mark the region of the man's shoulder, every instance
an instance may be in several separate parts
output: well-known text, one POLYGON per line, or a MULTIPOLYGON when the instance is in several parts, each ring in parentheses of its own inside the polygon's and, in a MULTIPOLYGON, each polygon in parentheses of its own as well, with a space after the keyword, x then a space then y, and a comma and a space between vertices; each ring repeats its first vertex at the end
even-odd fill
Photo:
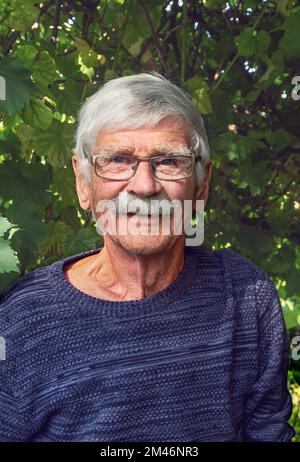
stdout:
POLYGON ((49 282, 49 274, 53 264, 48 265, 37 268, 23 275, 13 283, 0 299, 0 311, 9 305, 12 307, 20 304, 21 303, 27 303, 36 298, 53 294, 55 292, 49 282))
POLYGON ((94 249, 58 259, 50 264, 39 267, 27 273, 19 278, 6 292, 0 300, 0 319, 2 314, 16 310, 23 311, 31 310, 38 306, 40 308, 49 304, 53 304, 64 299, 64 294, 62 288, 64 288, 63 278, 63 270, 62 268, 64 264, 82 258, 98 251, 98 249, 94 249))
POLYGON ((232 284, 235 295, 245 299, 251 304, 255 301, 256 308, 261 316, 273 306, 277 311, 281 311, 281 308, 275 283, 269 275, 261 268, 246 257, 230 249, 221 249, 216 252, 222 260, 226 279, 232 284))
POLYGON ((224 270, 231 273, 232 277, 237 278, 243 278, 248 277, 254 278, 255 281, 260 280, 267 280, 271 281, 270 277, 266 273, 263 269, 246 257, 231 249, 227 248, 223 248, 214 252, 215 254, 220 256, 223 264, 224 270))
POLYGON ((224 273, 236 281, 239 279, 256 280, 254 281, 261 280, 273 282, 264 270, 250 259, 235 251, 229 248, 224 248, 214 249, 206 245, 192 246, 188 252, 197 263, 196 267, 199 271, 204 267, 210 268, 209 267, 222 269, 224 273))
POLYGON ((252 295, 257 298, 274 298, 277 294, 276 288, 274 282, 268 274, 260 267, 248 258, 233 250, 228 248, 222 248, 215 250, 204 247, 195 248, 196 257, 199 261, 199 269, 203 262, 208 262, 213 268, 217 267, 221 269, 227 288, 231 287, 235 293, 239 292, 244 294, 244 296, 252 295))

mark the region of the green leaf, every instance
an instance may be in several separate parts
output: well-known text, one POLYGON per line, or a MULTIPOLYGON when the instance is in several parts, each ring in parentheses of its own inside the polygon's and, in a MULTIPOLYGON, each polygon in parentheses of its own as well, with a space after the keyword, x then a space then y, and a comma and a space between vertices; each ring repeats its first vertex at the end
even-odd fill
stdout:
POLYGON ((18 260, 13 249, 11 247, 9 241, 0 238, 0 273, 5 273, 17 271, 19 270, 18 265, 18 260))
MULTIPOLYGON (((52 49, 48 43, 44 44, 46 50, 48 51, 55 63, 57 71, 61 74, 68 79, 82 79, 78 62, 78 52, 79 51, 75 50, 65 55, 60 56, 52 49)), ((60 79, 59 75, 57 78, 60 79)))
POLYGON ((291 268, 291 262, 294 262, 295 258, 295 255, 294 250, 288 247, 284 247, 279 250, 279 248, 276 254, 272 256, 270 263, 273 270, 275 274, 278 274, 284 278, 285 278, 285 275, 289 273, 291 268))
POLYGON ((104 80, 106 81, 117 78, 118 77, 120 76, 114 71, 109 69, 107 69, 104 74, 104 80))
POLYGON ((21 157, 25 158, 26 161, 29 161, 32 155, 33 149, 34 132, 34 128, 26 124, 23 123, 18 125, 15 129, 16 134, 19 139, 21 143, 21 157))
POLYGON ((242 56, 248 57, 254 55, 255 51, 255 37, 254 32, 251 28, 247 28, 242 31, 242 32, 235 40, 239 55, 242 56))
POLYGON ((73 231, 70 226, 65 223, 61 221, 50 221, 47 225, 48 229, 47 233, 40 245, 39 250, 40 255, 59 255, 63 253, 64 247, 64 242, 67 236, 73 236, 73 231))
POLYGON ((52 119, 52 113, 51 109, 47 107, 43 101, 37 98, 31 98, 28 104, 24 107, 22 111, 22 115, 24 122, 32 127, 44 129, 51 125, 52 119))
POLYGON ((238 233, 237 240, 241 249, 241 253, 246 256, 248 256, 254 260, 265 257, 274 247, 274 242, 272 236, 262 232, 257 229, 256 228, 244 225, 240 225, 238 233))
POLYGON ((96 230, 88 229, 83 228, 74 236, 70 236, 66 238, 65 245, 66 253, 69 255, 73 255, 79 253, 99 247, 99 236, 96 230))
POLYGON ((48 85, 56 80, 58 76, 55 63, 53 59, 47 51, 43 51, 38 55, 38 59, 34 63, 32 67, 32 74, 33 80, 43 87, 48 85))
POLYGON ((238 50, 238 54, 241 56, 249 57, 256 54, 260 56, 266 53, 271 41, 269 36, 267 32, 263 30, 258 32, 251 28, 247 28, 242 31, 242 33, 234 40, 238 50))
POLYGON ((281 128, 274 131, 267 131, 265 137, 268 143, 272 148, 275 152, 279 152, 283 149, 287 147, 292 141, 293 138, 292 138, 291 134, 282 128, 281 128))
POLYGON ((34 6, 32 0, 18 0, 18 1, 10 14, 8 23, 10 27, 16 30, 21 31, 26 31, 33 23, 39 17, 40 10, 34 6))
POLYGON ((67 80, 64 84, 64 89, 58 90, 55 94, 57 106, 56 109, 60 112, 69 115, 76 114, 80 103, 80 99, 78 98, 78 94, 80 90, 77 84, 72 80, 67 80))
POLYGON ((36 48, 32 45, 26 44, 18 47, 18 49, 13 53, 13 57, 14 56, 20 60, 24 65, 26 67, 31 69, 31 67, 38 52, 37 48, 36 48))
POLYGON ((282 300, 281 302, 283 306, 283 312, 286 325, 287 329, 291 329, 299 326, 300 324, 300 304, 296 307, 294 303, 288 301, 282 300))
POLYGON ((0 216, 0 238, 3 238, 4 234, 11 228, 17 226, 14 224, 9 222, 6 217, 0 216))
POLYGON ((288 17, 283 26, 284 31, 284 35, 280 42, 280 47, 283 52, 288 56, 300 58, 300 45, 299 34, 300 14, 300 10, 293 13, 288 17))
POLYGON ((11 245, 15 250, 20 251, 24 245, 29 251, 34 252, 36 251, 41 241, 47 233, 47 227, 44 222, 43 224, 40 206, 25 199, 23 202, 16 202, 5 212, 10 221, 16 223, 20 229, 14 233, 11 239, 11 245))
POLYGON ((199 111, 204 115, 212 112, 212 108, 210 99, 209 94, 209 88, 206 82, 203 78, 199 77, 194 77, 188 80, 187 80, 185 85, 187 90, 191 95, 199 111))
POLYGON ((90 46, 87 42, 79 37, 75 37, 74 42, 75 45, 79 53, 79 55, 83 64, 88 67, 96 67, 99 63, 101 59, 101 58, 100 54, 98 60, 98 55, 90 46))
POLYGON ((281 51, 281 50, 277 49, 271 56, 270 61, 275 65, 277 72, 278 73, 282 73, 284 68, 284 57, 281 51))
POLYGON ((292 0, 276 0, 276 2, 277 10, 284 15, 288 16, 290 13, 293 6, 294 1, 292 0))
POLYGON ((62 209, 59 216, 60 216, 61 220, 70 225, 74 232, 77 233, 82 227, 82 225, 76 208, 72 205, 73 206, 69 206, 62 209))
POLYGON ((5 199, 8 200, 12 198, 19 202, 26 199, 44 205, 50 200, 50 193, 46 191, 49 184, 49 172, 47 168, 40 163, 34 163, 28 164, 20 159, 17 161, 7 161, 1 165, 0 172, 0 196, 5 199))
POLYGON ((266 184, 269 173, 268 167, 266 161, 261 161, 253 164, 248 159, 242 163, 239 168, 239 177, 241 181, 249 186, 251 191, 254 196, 260 193, 262 189, 266 184))
POLYGON ((15 157, 18 157, 20 150, 20 143, 18 139, 13 132, 9 132, 9 136, 4 140, 0 140, 0 154, 11 154, 15 157))
MULTIPOLYGON (((231 160, 238 159, 244 162, 249 156, 249 154, 256 152, 261 148, 265 147, 264 143, 252 135, 250 130, 246 136, 238 135, 234 133, 230 132, 222 134, 218 137, 216 144, 218 150, 222 150, 227 157, 231 160)), ((252 172, 252 166, 247 165, 246 171, 248 167, 252 172)))
POLYGON ((264 55, 267 51, 271 42, 271 40, 267 32, 263 30, 261 32, 260 30, 255 38, 255 49, 258 55, 264 55))
POLYGON ((22 108, 29 100, 30 95, 34 88, 34 86, 30 78, 30 72, 26 69, 25 69, 20 61, 16 59, 6 58, 2 58, 0 65, 0 75, 5 79, 6 87, 6 100, 0 100, 0 109, 2 109, 10 116, 14 114, 22 108))
POLYGON ((256 101, 261 92, 261 89, 257 89, 259 90, 254 90, 249 92, 246 96, 245 100, 252 103, 256 101))
POLYGON ((230 94, 227 92, 220 89, 220 86, 211 96, 211 103, 214 110, 210 115, 210 125, 219 127, 220 132, 221 130, 226 132, 228 128, 229 120, 231 113, 231 108, 232 104, 230 94))
POLYGON ((37 131, 34 142, 35 148, 40 156, 46 156, 50 164, 55 168, 63 167, 67 164, 71 157, 71 148, 73 143, 74 129, 71 125, 53 120, 52 125, 46 130, 37 131))
POLYGON ((300 277, 300 270, 294 270, 288 272, 286 280, 286 291, 287 297, 290 297, 296 294, 300 295, 299 285, 300 277))
MULTIPOLYGON (((151 29, 147 19, 142 11, 140 7, 136 8, 132 5, 124 33, 122 37, 122 43, 127 50, 134 44, 152 35, 151 29)), ((162 6, 158 0, 154 1, 156 2, 145 0, 144 4, 151 22, 154 28, 158 27, 161 17, 161 12, 162 6)), ((115 23, 116 19, 119 26, 120 34, 122 30, 122 26, 127 18, 123 8, 121 9, 116 7, 115 17, 111 16, 111 17, 115 23)))
POLYGON ((58 193, 62 200, 63 207, 74 204, 74 200, 75 196, 74 194, 75 188, 75 179, 73 171, 71 167, 66 167, 62 168, 53 170, 53 191, 58 193))

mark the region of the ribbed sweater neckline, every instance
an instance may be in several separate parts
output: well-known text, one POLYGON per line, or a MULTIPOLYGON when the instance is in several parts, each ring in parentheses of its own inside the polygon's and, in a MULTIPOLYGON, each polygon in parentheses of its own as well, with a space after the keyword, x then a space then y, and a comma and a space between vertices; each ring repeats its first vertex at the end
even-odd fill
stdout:
POLYGON ((70 303, 75 303, 86 310, 92 310, 101 308, 102 313, 107 315, 112 314, 118 315, 135 314, 146 312, 170 310, 174 302, 178 302, 193 282, 193 279, 196 275, 196 270, 197 260, 201 256, 198 254, 205 251, 201 248, 189 247, 186 246, 184 250, 184 262, 182 270, 173 282, 164 289, 153 295, 141 299, 124 301, 112 301, 95 297, 87 294, 78 289, 69 282, 64 272, 64 266, 80 259, 100 252, 100 248, 89 250, 72 256, 66 257, 51 264, 49 268, 49 281, 58 297, 62 298, 70 303))

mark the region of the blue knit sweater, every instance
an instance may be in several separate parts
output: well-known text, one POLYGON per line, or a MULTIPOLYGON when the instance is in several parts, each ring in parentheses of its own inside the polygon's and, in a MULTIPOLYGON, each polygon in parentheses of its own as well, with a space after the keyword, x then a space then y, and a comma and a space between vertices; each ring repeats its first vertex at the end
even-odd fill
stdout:
POLYGON ((0 305, 0 334, 6 340, 6 360, 0 361, 0 441, 9 441, 195 442, 202 441, 290 441, 295 431, 286 423, 291 413, 291 398, 287 390, 288 339, 280 304, 274 283, 262 271, 245 258, 230 250, 209 251, 201 247, 186 247, 183 270, 173 283, 155 295, 134 301, 105 301, 85 294, 70 284, 63 273, 63 265, 100 251, 96 249, 69 257, 33 271, 19 280, 3 298, 0 305))

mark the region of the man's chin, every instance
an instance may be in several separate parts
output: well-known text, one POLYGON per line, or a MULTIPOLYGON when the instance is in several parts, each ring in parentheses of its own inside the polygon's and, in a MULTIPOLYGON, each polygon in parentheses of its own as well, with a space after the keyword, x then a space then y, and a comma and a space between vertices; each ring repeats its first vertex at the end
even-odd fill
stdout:
POLYGON ((137 255, 151 255, 159 253, 167 249, 167 248, 174 240, 174 236, 160 235, 161 236, 139 235, 135 236, 125 235, 127 236, 122 235, 118 236, 110 236, 113 240, 126 250, 131 253, 137 255))

